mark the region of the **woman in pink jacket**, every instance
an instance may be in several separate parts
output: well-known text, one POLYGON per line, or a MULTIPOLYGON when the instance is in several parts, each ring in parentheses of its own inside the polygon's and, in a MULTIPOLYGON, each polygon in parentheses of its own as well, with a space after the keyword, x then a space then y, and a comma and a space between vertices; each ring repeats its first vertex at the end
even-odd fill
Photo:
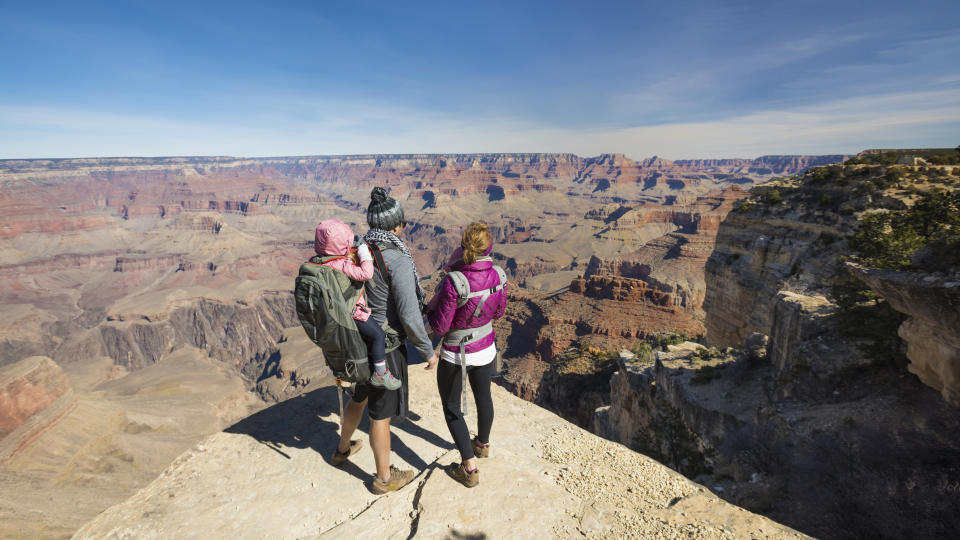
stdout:
POLYGON ((438 387, 448 427, 463 460, 447 472, 467 487, 477 486, 479 479, 476 458, 489 456, 489 440, 494 414, 490 388, 497 353, 492 321, 503 316, 506 302, 506 283, 495 269, 491 258, 492 240, 489 228, 482 221, 469 224, 463 234, 461 245, 451 256, 446 268, 448 273, 428 307, 427 318, 434 334, 443 337, 443 348, 438 365, 438 387), (475 397, 477 415, 477 436, 471 441, 460 402, 465 373, 475 397), (458 308, 458 293, 450 274, 453 270, 459 272, 466 278, 472 296, 458 308))
MULTIPOLYGON (((356 252, 359 259, 359 265, 352 260, 350 251, 355 237, 350 227, 338 219, 323 220, 316 228, 315 243, 315 251, 319 257, 332 257, 323 264, 343 272, 351 280, 365 282, 372 278, 374 270, 372 257, 366 244, 361 243, 356 252)), ((374 386, 394 390, 398 389, 402 384, 387 369, 385 361, 385 332, 371 316, 362 291, 352 313, 359 332, 367 345, 368 355, 372 365, 370 383, 374 386)))

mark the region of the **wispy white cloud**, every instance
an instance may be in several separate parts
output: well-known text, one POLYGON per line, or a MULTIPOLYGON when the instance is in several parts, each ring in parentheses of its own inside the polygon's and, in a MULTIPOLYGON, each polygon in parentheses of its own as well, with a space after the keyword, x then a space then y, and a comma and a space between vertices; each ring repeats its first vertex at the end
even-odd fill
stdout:
MULTIPOLYGON (((954 52, 960 50, 960 34, 955 32, 935 35, 892 40, 888 46, 878 51, 878 56, 894 62, 907 64, 931 60, 952 59, 954 52)), ((945 64, 945 68, 952 64, 945 64)))
MULTIPOLYGON (((637 89, 612 93, 607 100, 611 108, 625 115, 663 117, 674 113, 683 116, 687 110, 701 115, 704 110, 712 108, 714 103, 727 103, 732 98, 749 91, 750 87, 764 84, 770 71, 796 64, 867 39, 868 35, 847 30, 834 29, 829 32, 825 32, 772 42, 737 55, 718 59, 706 67, 682 66, 637 89)), ((784 87, 815 88, 816 82, 802 79, 799 74, 795 82, 779 82, 784 87)))
POLYGON ((0 158, 148 155, 229 155, 246 156, 330 154, 434 152, 571 152, 586 156, 618 151, 637 158, 655 155, 671 158, 750 157, 766 154, 796 154, 852 153, 869 147, 955 145, 960 131, 960 92, 953 88, 945 90, 878 95, 824 102, 814 106, 765 111, 710 121, 676 123, 625 128, 596 127, 580 129, 566 128, 509 117, 467 117, 360 102, 324 101, 285 102, 283 106, 266 104, 262 112, 236 121, 217 123, 174 118, 40 107, 0 106, 0 158))
POLYGON ((960 131, 960 91, 946 91, 903 93, 832 101, 808 107, 760 112, 716 121, 638 127, 612 132, 592 134, 586 141, 588 147, 615 149, 634 156, 659 155, 672 158, 693 157, 751 157, 764 154, 823 153, 850 153, 871 147, 894 146, 901 147, 939 145, 953 146, 960 131), (628 143, 633 149, 624 148, 628 143))

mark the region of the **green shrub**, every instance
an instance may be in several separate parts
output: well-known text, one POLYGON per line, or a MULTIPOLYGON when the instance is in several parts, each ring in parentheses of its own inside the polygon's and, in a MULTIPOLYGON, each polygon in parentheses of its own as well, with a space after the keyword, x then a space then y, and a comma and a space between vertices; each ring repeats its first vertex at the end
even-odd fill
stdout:
POLYGON ((636 364, 647 364, 652 363, 654 359, 653 348, 648 342, 642 342, 630 350, 635 355, 631 363, 636 364))
POLYGON ((881 177, 876 178, 874 181, 881 189, 886 189, 895 185, 907 176, 906 171, 902 168, 896 167, 892 167, 881 177))
POLYGON ((873 267, 903 270, 910 268, 910 256, 924 245, 923 238, 912 229, 908 227, 899 227, 895 226, 899 220, 899 212, 881 212, 865 216, 860 222, 858 230, 850 241, 850 245, 860 256, 862 261, 873 267))
POLYGON ((938 165, 948 165, 960 163, 960 156, 955 153, 943 152, 939 153, 933 154, 925 158, 930 163, 938 165))
POLYGON ((755 201, 749 199, 745 199, 740 201, 735 208, 735 211, 739 213, 746 213, 751 211, 755 206, 755 201))
POLYGON ((691 359, 695 359, 699 361, 706 361, 715 358, 719 358, 723 354, 715 347, 698 347, 694 352, 691 359))
POLYGON ((684 332, 661 332, 649 336, 646 340, 654 350, 659 349, 665 352, 668 351, 668 345, 677 345, 688 340, 688 335, 684 332))
POLYGON ((887 302, 864 283, 843 270, 832 287, 831 294, 838 307, 837 316, 837 327, 841 334, 856 341, 861 350, 879 362, 901 367, 906 366, 907 360, 901 347, 902 342, 896 332, 906 316, 891 308, 887 302))
POLYGON ((709 383, 720 376, 719 370, 709 365, 702 367, 696 371, 690 382, 695 385, 701 385, 709 383))
POLYGON ((942 270, 960 264, 960 194, 948 194, 941 191, 922 195, 912 207, 906 210, 874 213, 863 217, 858 225, 858 230, 850 240, 850 246, 864 263, 873 267, 904 270, 913 268, 923 270, 942 270), (920 250, 925 248, 926 253, 920 266, 914 266, 910 259, 920 250))
POLYGON ((808 181, 814 184, 827 183, 825 182, 835 181, 844 177, 845 170, 852 172, 857 170, 851 167, 846 169, 840 165, 831 165, 812 168, 807 172, 806 177, 808 181))

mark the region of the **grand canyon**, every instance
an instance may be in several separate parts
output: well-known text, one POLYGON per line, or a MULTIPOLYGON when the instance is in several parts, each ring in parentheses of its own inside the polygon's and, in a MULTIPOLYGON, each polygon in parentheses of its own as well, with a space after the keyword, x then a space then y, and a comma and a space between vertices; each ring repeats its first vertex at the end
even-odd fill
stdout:
MULTIPOLYGON (((656 520, 677 535, 736 537, 816 536, 825 538, 947 536, 959 526, 960 430, 960 264, 947 256, 954 238, 936 236, 898 267, 876 263, 862 247, 873 214, 910 215, 912 208, 960 198, 960 167, 903 151, 705 160, 631 159, 624 155, 504 154, 317 156, 262 158, 204 157, 0 160, 0 536, 36 537, 150 536, 131 528, 139 518, 153 523, 159 537, 183 534, 183 519, 163 500, 174 484, 201 516, 208 491, 225 488, 212 479, 239 475, 222 464, 241 454, 255 466, 276 454, 320 461, 333 447, 337 406, 323 356, 299 327, 291 293, 298 266, 312 254, 314 226, 322 219, 338 217, 362 235, 371 187, 384 186, 403 206, 408 222, 404 235, 429 292, 468 222, 484 220, 494 233, 494 257, 510 277, 508 313, 494 324, 505 364, 496 403, 542 439, 531 446, 520 431, 504 432, 505 449, 519 461, 539 459, 545 478, 529 478, 530 493, 563 499, 553 533, 602 537, 652 534, 651 522, 633 520, 645 511, 628 505, 641 479, 619 480, 616 467, 636 467, 672 486, 656 520), (623 488, 624 497, 608 501, 581 480, 584 457, 563 455, 558 433, 605 457, 611 492, 623 488), (318 441, 314 446, 275 434, 288 421, 318 441)), ((331 516, 321 529, 290 529, 280 536, 347 535, 376 526, 362 508, 376 508, 414 533, 440 534, 444 510, 428 472, 416 494, 381 504, 348 495, 359 510, 331 516)), ((449 459, 447 445, 405 442, 428 462, 449 459)), ((417 374, 417 417, 427 417, 429 382, 417 374)), ((428 428, 445 439, 443 423, 412 419, 406 437, 428 428)), ((935 230, 960 230, 948 217, 932 222, 935 230)), ((253 489, 253 479, 227 488, 253 489)))

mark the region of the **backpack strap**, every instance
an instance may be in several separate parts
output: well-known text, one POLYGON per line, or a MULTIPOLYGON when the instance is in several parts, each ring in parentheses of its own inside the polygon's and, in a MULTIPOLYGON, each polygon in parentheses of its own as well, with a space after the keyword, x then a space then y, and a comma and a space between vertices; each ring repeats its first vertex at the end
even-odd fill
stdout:
POLYGON ((461 396, 461 409, 464 416, 467 416, 468 406, 466 396, 466 384, 462 381, 467 381, 466 360, 466 346, 476 342, 488 336, 494 331, 492 321, 490 321, 479 327, 472 328, 451 330, 443 336, 443 346, 454 346, 458 348, 457 357, 457 361, 461 368, 461 381, 462 385, 461 396))
POLYGON ((382 256, 382 247, 376 243, 368 245, 375 266, 380 272, 389 287, 391 284, 391 278, 389 270, 382 256))
POLYGON ((347 259, 347 256, 314 256, 309 259, 306 263, 317 265, 327 265, 329 262, 340 259, 347 259))
POLYGON ((461 307, 467 303, 472 298, 481 297, 471 317, 474 318, 479 316, 487 298, 491 295, 504 289, 507 283, 507 278, 504 270, 499 266, 494 265, 493 268, 498 274, 499 282, 496 286, 476 291, 471 291, 470 287, 465 275, 459 271, 451 271, 447 274, 457 294, 457 308, 461 307))
MULTIPOLYGON (((348 302, 356 302, 365 291, 365 287, 363 282, 359 282, 355 283, 347 277, 346 282, 337 275, 337 280, 341 287, 344 300, 348 302)), ((348 259, 348 256, 313 256, 305 263, 321 266, 327 266, 331 261, 342 259, 348 259)))
POLYGON ((471 291, 468 280, 462 272, 453 270, 447 273, 447 275, 457 294, 457 308, 462 307, 469 300, 471 291))
MULTIPOLYGON (((372 243, 368 245, 375 266, 380 272, 388 288, 392 287, 391 275, 382 255, 382 251, 386 249, 397 249, 388 245, 381 245, 377 243, 372 243)), ((390 326, 386 318, 384 322, 381 326, 386 335, 386 343, 385 352, 389 353, 399 348, 404 342, 405 338, 402 333, 390 326)))

